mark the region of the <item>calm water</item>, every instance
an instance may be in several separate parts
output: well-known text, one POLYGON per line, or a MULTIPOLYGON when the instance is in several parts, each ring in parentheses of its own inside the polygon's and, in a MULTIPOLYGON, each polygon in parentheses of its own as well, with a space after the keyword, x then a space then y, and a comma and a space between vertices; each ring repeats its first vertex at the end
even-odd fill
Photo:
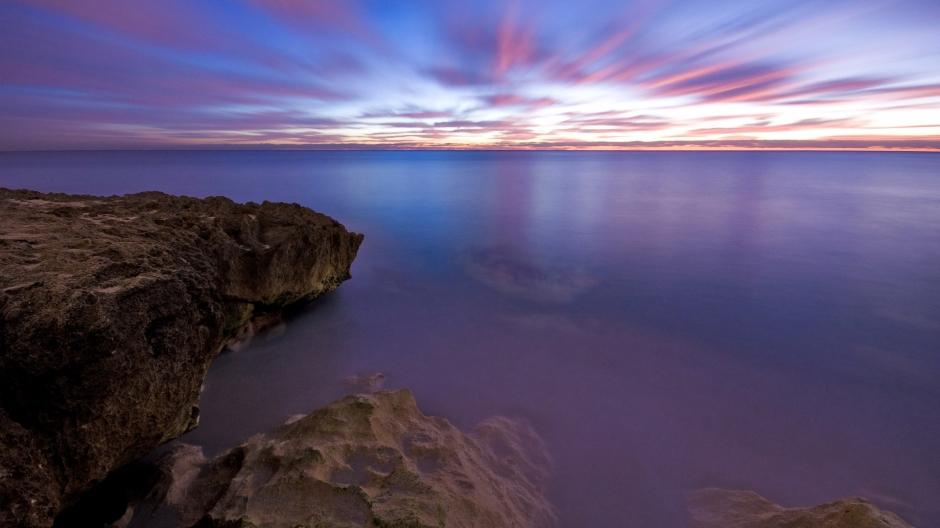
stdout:
POLYGON ((552 496, 566 526, 684 526, 683 492, 702 486, 749 488, 785 504, 810 504, 850 495, 865 495, 921 526, 940 526, 940 156, 925 154, 827 153, 117 152, 111 153, 0 154, 0 185, 55 191, 107 194, 154 190, 198 196, 223 194, 239 201, 295 201, 329 214, 367 236, 349 282, 276 332, 239 351, 222 355, 212 369, 203 396, 202 426, 186 438, 213 453, 349 392, 344 377, 382 371, 389 387, 411 387, 425 410, 468 426, 493 413, 527 417, 548 440, 557 461, 552 496))

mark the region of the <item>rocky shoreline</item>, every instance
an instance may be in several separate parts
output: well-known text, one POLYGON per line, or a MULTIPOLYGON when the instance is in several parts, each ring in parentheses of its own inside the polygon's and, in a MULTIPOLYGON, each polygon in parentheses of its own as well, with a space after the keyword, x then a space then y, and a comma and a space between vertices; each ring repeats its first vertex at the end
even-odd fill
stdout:
POLYGON ((0 526, 50 526, 56 514, 111 471, 194 427, 198 420, 198 397, 208 366, 227 340, 238 336, 254 319, 331 291, 350 276, 349 270, 363 236, 349 231, 333 219, 295 204, 238 204, 221 197, 197 199, 152 192, 118 197, 75 196, 0 189, 0 484, 0 526))

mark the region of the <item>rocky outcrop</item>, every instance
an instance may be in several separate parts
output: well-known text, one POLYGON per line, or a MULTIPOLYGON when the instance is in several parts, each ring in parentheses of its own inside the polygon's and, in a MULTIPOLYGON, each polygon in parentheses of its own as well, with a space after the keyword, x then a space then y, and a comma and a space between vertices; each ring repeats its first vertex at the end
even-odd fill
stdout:
POLYGON ((270 203, 240 205, 221 197, 198 199, 150 193, 104 198, 0 189, 0 526, 47 526, 61 509, 112 470, 192 428, 198 419, 197 399, 211 359, 256 316, 274 313, 285 305, 318 296, 337 287, 346 278, 362 238, 330 218, 297 205, 270 203))
POLYGON ((875 506, 861 498, 844 499, 812 507, 786 508, 773 503, 754 492, 706 488, 689 495, 690 528, 912 528, 894 513, 880 510, 875 506))
POLYGON ((538 527, 555 525, 555 512, 543 495, 550 463, 540 438, 526 425, 504 418, 491 418, 466 434, 443 419, 422 415, 411 393, 404 390, 347 397, 305 417, 296 418, 269 435, 260 435, 208 462, 196 446, 178 445, 163 462, 165 478, 148 503, 140 504, 124 518, 131 525, 292 528, 297 526, 434 528, 507 527, 538 527))

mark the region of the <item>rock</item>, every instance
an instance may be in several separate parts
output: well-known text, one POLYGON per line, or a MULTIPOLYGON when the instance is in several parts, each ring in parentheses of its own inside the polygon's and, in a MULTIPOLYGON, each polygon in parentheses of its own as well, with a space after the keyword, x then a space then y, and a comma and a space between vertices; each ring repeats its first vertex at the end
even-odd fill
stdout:
POLYGON ((912 528, 894 513, 879 510, 876 506, 860 498, 845 499, 811 507, 785 508, 773 503, 754 492, 706 488, 692 493, 689 497, 691 528, 912 528))
POLYGON ((353 389, 357 392, 376 392, 380 390, 384 387, 386 380, 384 373, 378 372, 368 374, 358 374, 344 378, 344 383, 349 387, 353 389))
POLYGON ((270 203, 241 205, 220 197, 197 199, 152 192, 118 197, 72 196, 0 189, 0 526, 49 526, 55 514, 112 470, 192 428, 198 420, 197 400, 208 366, 228 338, 236 336, 255 317, 276 312, 283 306, 327 293, 349 277, 349 269, 362 239, 330 218, 297 205, 270 203))
POLYGON ((180 444, 161 462, 166 477, 149 504, 138 505, 130 525, 222 527, 236 526, 295 527, 475 527, 549 527, 556 523, 554 510, 543 495, 551 466, 542 441, 529 427, 506 418, 492 418, 481 423, 473 432, 463 433, 446 420, 421 414, 410 391, 400 390, 347 397, 298 420, 291 421, 270 434, 255 436, 245 443, 207 462, 199 448, 180 444))
POLYGON ((465 252, 461 257, 466 273, 491 289, 507 296, 543 304, 565 304, 571 302, 598 284, 598 280, 584 271, 567 265, 550 262, 538 261, 520 254, 515 249, 504 247, 490 247, 465 252))

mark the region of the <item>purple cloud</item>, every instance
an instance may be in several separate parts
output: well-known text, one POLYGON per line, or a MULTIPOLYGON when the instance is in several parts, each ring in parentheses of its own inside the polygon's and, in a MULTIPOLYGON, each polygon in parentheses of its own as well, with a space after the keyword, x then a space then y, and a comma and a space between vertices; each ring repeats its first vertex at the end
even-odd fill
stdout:
POLYGON ((583 3, 483 0, 469 4, 448 0, 418 0, 407 4, 349 0, 253 0, 203 3, 175 0, 158 3, 129 0, 19 0, 0 4, 0 149, 183 145, 287 144, 294 145, 528 148, 684 148, 691 144, 712 148, 751 148, 749 141, 767 141, 766 145, 830 145, 849 149, 867 141, 879 148, 932 145, 940 129, 926 117, 940 109, 939 41, 927 38, 936 22, 918 1, 906 0, 883 7, 770 0, 755 6, 729 3, 712 10, 697 2, 587 0, 583 3), (798 143, 769 143, 790 136, 798 143), (834 129, 846 134, 823 138, 834 129))

